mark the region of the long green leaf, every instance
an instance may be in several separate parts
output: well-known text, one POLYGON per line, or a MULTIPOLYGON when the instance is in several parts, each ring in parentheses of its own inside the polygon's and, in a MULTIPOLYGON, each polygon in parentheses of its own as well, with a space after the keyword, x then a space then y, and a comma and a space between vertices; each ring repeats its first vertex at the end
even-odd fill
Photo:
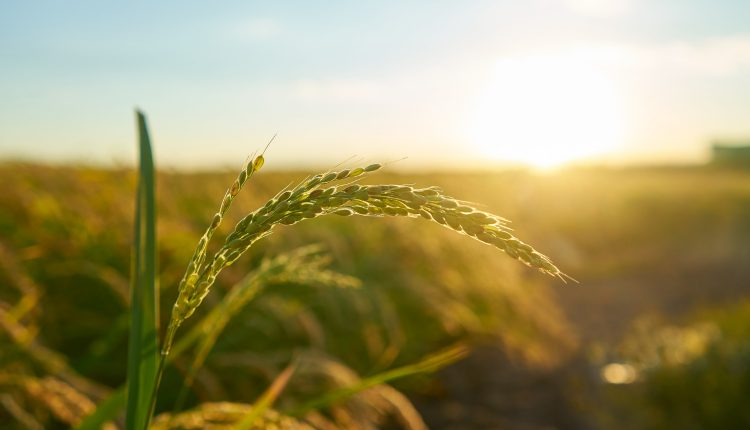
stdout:
POLYGON ((137 112, 140 160, 134 226, 134 241, 131 271, 131 321, 128 357, 128 397, 126 413, 126 430, 141 430, 147 427, 150 420, 150 400, 155 387, 158 362, 158 298, 156 272, 155 190, 154 167, 145 116, 141 112, 137 112))
POLYGON ((122 408, 126 401, 126 397, 127 393, 123 386, 113 392, 110 396, 98 404, 96 409, 92 414, 88 416, 75 427, 75 430, 100 430, 108 422, 114 420, 117 415, 121 412, 122 408))
POLYGON ((272 405, 285 388, 296 369, 296 362, 292 362, 288 367, 281 372, 273 382, 253 405, 251 411, 244 417, 236 423, 232 430, 246 430, 251 429, 256 422, 263 417, 265 413, 272 405))
POLYGON ((434 372, 467 356, 469 352, 468 347, 462 344, 458 344, 439 352, 429 355, 416 363, 389 370, 369 377, 364 378, 349 386, 331 390, 320 396, 288 412, 290 416, 299 417, 312 410, 318 410, 336 403, 372 387, 405 377, 423 373, 434 372))

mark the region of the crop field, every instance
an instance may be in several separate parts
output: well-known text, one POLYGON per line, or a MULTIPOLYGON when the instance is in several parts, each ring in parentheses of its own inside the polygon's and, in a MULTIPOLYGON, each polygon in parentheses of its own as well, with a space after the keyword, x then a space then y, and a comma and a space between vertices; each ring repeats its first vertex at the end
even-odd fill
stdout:
MULTIPOLYGON (((494 248, 429 221, 393 218, 325 217, 277 228, 274 234, 259 241, 219 276, 203 304, 181 329, 180 335, 214 337, 206 350, 186 342, 165 369, 156 407, 154 428, 199 428, 248 415, 247 407, 272 391, 273 403, 265 413, 279 428, 510 429, 740 428, 750 426, 746 405, 750 390, 750 171, 696 167, 590 168, 539 174, 523 171, 406 173, 387 167, 363 179, 362 184, 408 184, 418 187, 439 186, 445 193, 512 221, 513 233, 543 253, 576 282, 564 281, 523 265, 494 248), (276 259, 286 268, 259 280, 247 278, 276 259), (222 308, 241 285, 254 285, 235 309, 222 308), (227 313, 217 332, 202 324, 215 308, 227 313)), ((137 172, 125 169, 7 163, 0 165, 0 428, 75 428, 126 381, 133 219, 137 172)), ((162 336, 186 266, 236 173, 159 171, 156 178, 158 272, 162 336)), ((222 241, 236 222, 290 184, 303 180, 311 172, 258 171, 237 196, 216 234, 222 241)), ((123 425, 118 414, 105 428, 123 425)))

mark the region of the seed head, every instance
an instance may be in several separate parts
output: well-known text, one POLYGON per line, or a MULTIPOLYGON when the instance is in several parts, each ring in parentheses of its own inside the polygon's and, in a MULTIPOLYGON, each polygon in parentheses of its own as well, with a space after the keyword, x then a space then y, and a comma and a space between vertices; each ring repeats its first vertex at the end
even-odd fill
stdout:
POLYGON ((290 191, 285 191, 278 197, 278 201, 284 201, 288 199, 292 194, 292 192, 290 191))
POLYGON ((221 215, 217 213, 214 217, 211 224, 210 228, 212 229, 216 229, 218 227, 222 220, 222 216, 221 215))
POLYGON ((333 214, 341 216, 350 216, 354 214, 354 213, 351 209, 345 208, 341 208, 343 209, 338 209, 333 212, 333 214))
MULTIPOLYGON (((278 225, 291 225, 303 220, 331 214, 343 215, 420 217, 431 220, 504 251, 511 257, 554 276, 565 277, 547 258, 513 236, 504 225, 506 220, 479 210, 445 195, 437 187, 419 188, 403 185, 374 185, 344 184, 343 189, 324 185, 330 182, 358 176, 381 169, 381 164, 316 175, 270 200, 261 208, 241 219, 226 239, 223 246, 209 259, 206 252, 208 242, 222 220, 233 199, 251 174, 262 167, 264 161, 262 153, 254 159, 238 177, 223 199, 220 210, 213 218, 209 228, 200 240, 179 287, 179 295, 174 307, 166 339, 172 339, 176 328, 200 305, 220 271, 238 258, 258 240, 272 233, 272 229, 278 225)), ((169 351, 171 340, 165 343, 164 351, 169 351)))
POLYGON ((354 184, 345 188, 343 191, 348 194, 353 194, 359 190, 360 188, 361 187, 355 184, 354 184))
POLYGON ((230 190, 230 194, 232 197, 236 196, 239 191, 240 187, 240 184, 236 179, 230 190))
POLYGON ((469 219, 480 224, 486 225, 490 224, 494 224, 498 221, 496 219, 484 213, 480 212, 473 212, 466 215, 469 219))
POLYGON ((366 215, 370 214, 370 212, 366 207, 358 206, 353 206, 349 208, 358 214, 362 215, 366 215))
POLYGON ((261 169, 264 164, 264 158, 262 154, 256 157, 252 163, 253 171, 257 171, 261 169))

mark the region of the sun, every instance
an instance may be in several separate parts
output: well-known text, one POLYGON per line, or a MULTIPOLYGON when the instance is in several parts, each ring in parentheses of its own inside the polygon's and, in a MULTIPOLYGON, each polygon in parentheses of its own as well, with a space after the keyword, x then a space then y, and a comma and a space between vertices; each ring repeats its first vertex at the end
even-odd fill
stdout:
POLYGON ((468 128, 469 138, 477 153, 482 157, 496 161, 527 165, 542 169, 556 167, 575 161, 589 159, 609 153, 622 144, 624 128, 622 110, 622 98, 615 81, 607 73, 591 56, 573 53, 561 53, 511 58, 498 61, 494 77, 479 97, 468 128))

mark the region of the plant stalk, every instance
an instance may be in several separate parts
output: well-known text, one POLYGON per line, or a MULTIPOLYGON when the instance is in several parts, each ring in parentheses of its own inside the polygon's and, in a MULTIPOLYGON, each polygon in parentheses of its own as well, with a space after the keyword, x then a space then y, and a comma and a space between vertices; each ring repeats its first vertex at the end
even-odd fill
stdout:
POLYGON ((144 430, 149 430, 151 420, 155 411, 157 396, 165 365, 167 354, 163 354, 163 350, 160 354, 158 365, 152 392, 151 393, 149 401, 149 408, 144 427, 144 430))

